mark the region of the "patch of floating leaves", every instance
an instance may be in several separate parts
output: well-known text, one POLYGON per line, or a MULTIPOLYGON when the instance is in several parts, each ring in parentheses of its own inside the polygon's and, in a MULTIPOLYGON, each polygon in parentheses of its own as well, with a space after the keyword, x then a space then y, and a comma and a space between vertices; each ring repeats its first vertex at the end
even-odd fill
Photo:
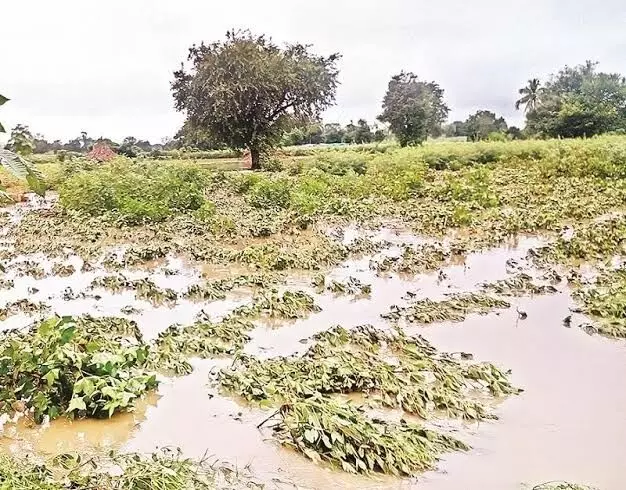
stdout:
POLYGON ((121 274, 98 277, 91 282, 91 288, 102 288, 107 289, 113 292, 119 292, 125 290, 130 290, 135 291, 136 298, 148 301, 156 305, 166 303, 175 303, 179 295, 173 290, 169 288, 160 288, 151 280, 146 278, 130 280, 121 274))
POLYGON ((206 282, 205 284, 196 284, 192 285, 183 293, 183 297, 194 300, 213 301, 211 300, 226 299, 226 293, 237 288, 254 286, 255 287, 267 288, 280 280, 280 277, 272 274, 261 274, 241 275, 235 277, 206 282))
POLYGON ((278 412, 279 421, 274 427, 274 435, 283 444, 299 451, 312 460, 318 462, 323 461, 351 473, 364 473, 377 472, 400 476, 410 476, 432 468, 442 453, 457 450, 467 450, 468 446, 455 438, 406 422, 392 423, 377 419, 370 419, 360 409, 338 401, 316 395, 309 398, 296 400, 283 405, 278 412))
POLYGON ((478 402, 467 398, 466 391, 470 388, 487 391, 496 396, 518 392, 506 379, 506 375, 490 364, 469 364, 440 353, 422 337, 409 337, 400 332, 384 332, 367 325, 352 330, 336 327, 314 337, 315 342, 302 357, 292 357, 264 360, 242 355, 231 368, 219 372, 219 380, 223 388, 247 399, 265 404, 296 397, 306 398, 317 394, 360 392, 386 407, 399 408, 424 418, 437 411, 443 411, 449 416, 477 419, 489 417, 486 408, 478 402))
POLYGON ((626 268, 623 266, 614 270, 608 270, 600 274, 592 284, 586 286, 582 286, 574 292, 574 296, 581 305, 580 311, 590 316, 595 320, 594 327, 601 333, 609 336, 626 338, 626 268))
POLYGON ((537 284, 533 277, 525 273, 518 273, 511 277, 490 283, 484 283, 481 288, 485 291, 495 293, 502 296, 516 296, 552 294, 558 291, 552 284, 537 284))
POLYGON ((425 418, 440 411, 470 419, 483 419, 491 416, 480 402, 469 399, 468 389, 485 390, 495 396, 505 395, 519 392, 508 381, 505 374, 492 365, 468 363, 440 353, 422 337, 409 337, 401 332, 386 332, 367 325, 352 330, 336 327, 313 337, 314 343, 303 356, 262 360, 242 355, 230 368, 223 369, 216 375, 223 389, 265 406, 280 405, 279 409, 271 418, 279 420, 274 427, 275 435, 281 443, 295 448, 314 461, 325 461, 346 471, 356 473, 380 472, 395 475, 411 475, 432 468, 442 452, 468 449, 464 443, 452 437, 402 421, 398 424, 369 417, 364 411, 329 395, 358 392, 386 407, 399 408, 425 418))
POLYGON ((370 261, 370 268, 380 273, 385 272, 394 272, 413 275, 436 270, 442 266, 450 258, 450 253, 440 244, 421 244, 415 247, 405 246, 400 256, 393 256, 385 255, 370 261))
POLYGON ((53 276, 65 277, 69 276, 75 273, 76 270, 74 266, 70 264, 55 263, 52 268, 51 272, 53 276))
POLYGON ((395 321, 402 320, 412 323, 426 324, 450 321, 455 322, 461 322, 470 314, 487 314, 496 309, 505 309, 511 306, 507 301, 479 292, 468 292, 470 293, 451 294, 445 299, 439 301, 428 298, 416 300, 405 306, 392 305, 389 312, 382 315, 386 319, 395 321))
POLYGON ((207 319, 185 327, 175 325, 160 333, 153 346, 149 358, 150 366, 180 375, 190 373, 192 368, 187 359, 191 357, 209 358, 218 355, 231 355, 242 349, 244 344, 251 339, 246 333, 253 329, 254 325, 237 314, 233 314, 216 323, 211 322, 207 319))
POLYGON ((17 275, 22 276, 30 276, 36 279, 41 279, 46 276, 45 270, 36 262, 32 260, 26 260, 18 262, 11 265, 10 268, 16 271, 17 275))
POLYGON ((6 320, 8 317, 22 313, 29 315, 35 315, 47 312, 50 308, 49 306, 43 303, 36 303, 24 298, 13 302, 11 302, 0 308, 0 321, 6 320))
POLYGON ((370 294, 372 289, 370 284, 366 284, 362 282, 357 278, 351 276, 347 279, 343 281, 331 280, 327 281, 324 275, 319 275, 313 278, 313 285, 319 294, 326 290, 334 293, 337 295, 354 295, 361 296, 370 294))
POLYGON ((250 317, 262 315, 272 318, 296 319, 305 317, 310 313, 317 312, 321 310, 312 297, 303 291, 286 291, 280 295, 276 289, 265 292, 264 290, 254 296, 252 304, 242 306, 235 310, 236 314, 244 315, 250 317))
POLYGON ((193 460, 182 457, 180 452, 168 447, 150 455, 135 453, 116 454, 112 452, 108 454, 85 459, 76 454, 61 454, 45 464, 36 464, 32 460, 5 456, 0 456, 0 485, 4 488, 14 490, 48 490, 93 489, 135 490, 146 489, 189 490, 204 490, 246 488, 264 488, 241 471, 207 459, 193 460))

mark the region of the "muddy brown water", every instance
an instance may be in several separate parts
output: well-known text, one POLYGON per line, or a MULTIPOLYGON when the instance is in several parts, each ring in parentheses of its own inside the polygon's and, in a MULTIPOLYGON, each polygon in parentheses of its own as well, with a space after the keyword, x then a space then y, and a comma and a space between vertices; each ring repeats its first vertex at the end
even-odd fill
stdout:
MULTIPOLYGON (((157 394, 147 396, 134 413, 118 414, 110 420, 55 421, 47 427, 5 426, 0 438, 0 447, 6 452, 51 455, 74 450, 89 454, 112 449, 146 452, 165 446, 180 447, 186 456, 197 457, 209 455, 240 467, 249 467, 253 474, 271 488, 397 489, 413 488, 429 490, 476 489, 502 490, 528 488, 546 481, 567 480, 611 490, 626 489, 626 472, 622 466, 626 451, 626 343, 586 334, 579 328, 564 328, 563 321, 573 303, 567 288, 561 285, 559 294, 511 299, 512 308, 483 316, 471 315, 464 322, 405 327, 409 333, 421 334, 444 352, 472 352, 476 360, 491 361, 512 372, 512 381, 525 392, 492 404, 499 420, 470 424, 433 419, 428 423, 452 432, 473 447, 468 453, 446 453, 436 470, 409 480, 355 476, 316 465, 292 451, 279 447, 271 438, 270 430, 255 427, 269 414, 222 395, 210 383, 210 372, 231 360, 194 361, 194 373, 181 378, 163 378, 157 394), (527 312, 528 318, 520 321, 516 308, 527 312)), ((506 260, 513 258, 522 263, 528 249, 541 243, 535 238, 523 238, 509 246, 469 255, 465 261, 444 268, 445 278, 433 273, 410 278, 393 275, 378 277, 369 268, 370 257, 349 261, 329 274, 336 280, 353 276, 373 286, 371 296, 363 298, 325 294, 314 296, 323 310, 304 319, 280 325, 260 323, 245 351, 264 357, 300 353, 308 347, 301 340, 339 323, 346 327, 369 323, 382 327, 386 326, 380 316, 410 291, 421 297, 441 298, 444 294, 475 289, 478 284, 507 277, 506 260)), ((64 301, 60 294, 69 285, 76 293, 85 290, 93 278, 105 274, 101 268, 87 273, 80 272, 80 259, 75 257, 68 259, 79 271, 67 278, 47 277, 39 280, 29 277, 15 277, 15 289, 1 292, 3 303, 24 297, 48 302, 58 314, 120 315, 120 308, 131 304, 141 311, 130 316, 150 339, 173 323, 191 323, 201 309, 217 319, 251 298, 248 293, 205 304, 180 300, 172 309, 136 300, 131 292, 115 294, 100 290, 101 299, 87 298, 64 301), (38 293, 28 295, 28 288, 37 287, 38 293)), ((202 281, 207 270, 171 257, 153 270, 124 271, 130 277, 150 277, 160 286, 181 291, 193 283, 202 281), (178 270, 178 274, 166 277, 162 267, 178 270)), ((420 243, 417 238, 384 230, 376 236, 394 243, 420 243)), ((0 324, 0 329, 32 323, 32 317, 17 315, 0 324)), ((286 287, 310 289, 309 277, 291 277, 286 287)), ((347 231, 344 240, 358 236, 358 230, 347 231)), ((394 254, 400 250, 393 245, 383 253, 394 254)), ((39 257, 47 270, 52 265, 39 257)))

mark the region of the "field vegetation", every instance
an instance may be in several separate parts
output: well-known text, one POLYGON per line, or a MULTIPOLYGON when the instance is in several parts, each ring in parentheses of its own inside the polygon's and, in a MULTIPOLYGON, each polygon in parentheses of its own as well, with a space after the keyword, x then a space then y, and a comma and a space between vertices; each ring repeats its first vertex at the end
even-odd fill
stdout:
MULTIPOLYGON (((36 424, 60 417, 106 417, 132 408, 141 396, 157 388, 159 376, 185 376, 193 370, 191 358, 233 357, 233 365, 218 372, 212 381, 227 396, 236 395, 274 414, 266 423, 277 442, 296 449, 310 459, 350 472, 412 475, 433 467, 443 452, 469 449, 465 441, 418 424, 371 418, 370 408, 396 409, 425 421, 436 416, 480 420, 496 414, 476 398, 467 397, 468 390, 484 392, 481 399, 519 394, 505 370, 487 362, 475 362, 469 352, 459 358, 438 350, 421 337, 405 335, 404 326, 461 321, 467 316, 511 308, 511 297, 553 294, 564 279, 573 290, 579 308, 592 322, 581 326, 611 337, 626 337, 626 317, 622 302, 623 269, 612 264, 625 253, 626 225, 622 214, 626 188, 626 139, 618 135, 584 140, 429 144, 419 148, 364 146, 354 150, 316 149, 303 156, 278 155, 276 167, 261 172, 229 171, 184 160, 168 162, 119 158, 101 165, 78 161, 59 164, 49 184, 60 198, 51 207, 31 210, 7 230, 15 245, 3 251, 4 281, 14 281, 12 274, 63 278, 95 268, 103 270, 80 295, 132 292, 137 299, 171 308, 182 300, 207 304, 225 299, 235 291, 250 291, 250 301, 218 320, 200 316, 194 324, 173 325, 147 341, 136 323, 125 318, 53 317, 36 322, 28 329, 4 331, 0 340, 1 411, 9 417, 27 417, 36 424), (388 329, 364 325, 355 329, 333 326, 307 340, 307 350, 301 355, 265 359, 245 352, 257 324, 271 318, 283 322, 307 317, 321 310, 313 294, 370 295, 372 286, 352 277, 342 281, 326 278, 325 272, 351 258, 371 256, 371 273, 415 275, 436 272, 466 254, 502 244, 521 233, 541 236, 545 244, 531 249, 527 258, 541 275, 513 271, 507 279, 484 283, 475 291, 453 294, 438 300, 410 295, 381 316, 388 329), (243 267, 241 272, 176 290, 128 275, 127 270, 173 256, 213 266, 243 267), (347 240, 342 230, 356 224, 362 230, 375 230, 390 223, 424 239, 418 243, 400 243, 398 255, 379 255, 391 242, 363 237, 347 240), (57 260, 77 255, 83 260, 82 270, 62 264, 42 267, 35 260, 13 261, 15 255, 36 253, 57 260), (286 286, 295 273, 309 276, 310 292, 286 286), (341 400, 345 393, 363 396, 363 406, 341 400), (598 272, 589 279, 580 274, 582 265, 598 272)), ((16 477, 25 482, 44 481, 56 489, 49 469, 13 463, 16 477)), ((6 315, 51 315, 49 308, 25 301, 5 305, 6 315)), ((185 481, 190 462, 156 458, 141 469, 149 475, 157 464, 182 465, 177 477, 185 481)), ((121 482, 117 488, 140 488, 121 482)), ((117 463, 125 468, 130 458, 117 463)))

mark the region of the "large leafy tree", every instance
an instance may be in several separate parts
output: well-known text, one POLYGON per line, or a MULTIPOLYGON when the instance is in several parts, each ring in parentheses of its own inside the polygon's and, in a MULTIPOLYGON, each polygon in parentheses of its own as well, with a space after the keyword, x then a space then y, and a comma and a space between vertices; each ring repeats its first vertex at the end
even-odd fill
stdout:
POLYGON ((468 138, 473 141, 477 141, 486 139, 493 133, 500 133, 504 134, 507 130, 507 123, 503 117, 497 117, 495 113, 487 110, 480 110, 469 117, 465 123, 468 138))
POLYGON ((540 99, 540 96, 543 90, 539 79, 535 78, 528 80, 527 86, 520 88, 518 91, 521 97, 516 101, 515 106, 516 110, 519 110, 523 105, 525 113, 536 109, 540 99))
MULTIPOLYGON (((22 178, 26 180, 33 191, 40 195, 44 195, 45 191, 45 185, 41 173, 31 164, 25 160, 19 155, 9 150, 0 148, 0 165, 18 178, 22 178)), ((0 185, 0 198, 7 200, 11 199, 0 185)), ((0 94, 0 106, 5 104, 9 99, 0 94)), ((5 132, 4 126, 0 123, 0 134, 5 132)))
POLYGON ((383 100, 382 113, 378 118, 380 121, 388 123, 391 131, 396 137, 401 145, 420 144, 430 135, 440 133, 442 123, 446 120, 449 110, 448 106, 443 101, 443 91, 436 82, 421 82, 415 74, 408 72, 403 72, 392 77, 383 100))
POLYGON ((325 57, 311 53, 309 46, 297 44, 280 47, 264 36, 256 36, 248 31, 228 31, 225 41, 193 46, 189 51, 190 68, 183 66, 175 72, 172 87, 176 109, 186 113, 189 127, 207 132, 215 141, 237 149, 246 149, 250 151, 253 169, 259 167, 261 154, 266 149, 277 145, 283 132, 290 124, 318 119, 322 111, 334 103, 337 84, 338 71, 336 65, 340 55, 335 54, 325 57))
POLYGON ((534 135, 552 137, 574 137, 591 136, 605 132, 626 129, 626 80, 621 74, 597 72, 597 63, 588 61, 584 64, 573 67, 567 66, 551 77, 541 95, 539 104, 527 113, 527 132, 534 135))

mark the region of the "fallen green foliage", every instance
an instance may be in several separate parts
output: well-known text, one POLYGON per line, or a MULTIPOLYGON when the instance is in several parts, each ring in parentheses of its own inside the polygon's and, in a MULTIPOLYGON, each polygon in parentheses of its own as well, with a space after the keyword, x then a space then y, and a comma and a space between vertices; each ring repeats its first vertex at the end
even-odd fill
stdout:
POLYGON ((50 307, 43 303, 34 303, 27 299, 22 299, 11 302, 0 308, 0 322, 6 319, 10 316, 22 313, 30 315, 34 315, 43 313, 49 311, 50 307))
POLYGON ((280 280, 280 276, 269 274, 253 274, 249 275, 241 275, 213 281, 209 281, 204 284, 196 284, 192 285, 183 293, 183 297, 190 299, 208 301, 222 299, 226 299, 226 293, 235 289, 243 287, 252 287, 267 288, 273 285, 280 280))
POLYGON ((537 284, 534 278, 525 273, 519 273, 509 278, 489 283, 484 283, 481 288, 485 291, 495 293, 504 296, 517 296, 551 294, 556 293, 557 289, 551 284, 537 284))
POLYGON ((55 263, 52 268, 51 272, 53 276, 65 277, 69 276, 75 273, 75 268, 72 264, 67 264, 55 263))
POLYGON ((172 372, 178 375, 188 374, 193 370, 188 361, 189 357, 207 358, 222 355, 231 355, 242 349, 244 345, 251 338, 246 334, 254 328, 253 324, 236 314, 232 314, 219 322, 213 323, 208 320, 200 321, 192 325, 184 327, 175 325, 160 333, 150 352, 148 363, 155 369, 172 372))
POLYGON ((573 483, 569 483, 564 481, 553 481, 533 486, 531 490, 598 490, 593 487, 573 483))
POLYGON ((583 260, 590 261, 605 261, 615 255, 622 255, 626 253, 626 215, 620 214, 589 222, 576 225, 570 233, 562 234, 552 243, 537 250, 531 250, 530 256, 541 264, 547 263, 566 263, 583 260))
POLYGON ((9 268, 16 271, 17 275, 22 276, 30 276, 36 279, 41 279, 46 276, 46 272, 37 262, 30 260, 26 260, 18 262, 11 265, 9 268))
POLYGON ((590 316, 595 320, 594 326, 601 333, 609 336, 626 338, 626 268, 622 267, 614 270, 608 270, 600 274, 593 283, 587 286, 582 286, 575 290, 574 296, 581 305, 580 311, 590 316))
POLYGON ((467 446, 457 439, 405 422, 398 424, 369 418, 360 410, 350 405, 319 396, 293 401, 282 406, 279 412, 280 421, 274 428, 275 436, 282 444, 295 448, 313 461, 323 461, 351 473, 365 473, 376 472, 400 476, 410 476, 432 468, 442 453, 457 450, 468 450, 467 446))
POLYGON ((326 290, 334 293, 337 295, 358 295, 356 296, 369 295, 371 292, 371 284, 365 284, 357 278, 351 276, 346 280, 343 281, 331 280, 327 283, 326 279, 323 275, 319 275, 313 278, 313 285, 319 294, 326 290))
POLYGON ((176 302, 178 298, 178 294, 173 290, 169 288, 159 288, 154 282, 147 278, 131 280, 126 278, 123 274, 98 277, 93 280, 90 287, 92 288, 102 288, 107 289, 113 292, 119 292, 124 290, 135 291, 136 298, 148 301, 156 305, 166 303, 172 304, 176 302))
POLYGON ((136 325, 122 319, 53 317, 27 330, 0 332, 0 413, 31 412, 35 422, 40 423, 46 415, 52 419, 64 414, 72 416, 109 417, 116 411, 132 409, 137 398, 157 385, 155 376, 144 369, 149 348, 142 341, 136 325))
POLYGON ((264 405, 295 397, 306 398, 316 394, 347 393, 361 393, 386 407, 399 408, 424 418, 440 410, 451 416, 472 419, 482 419, 490 416, 484 405, 467 397, 466 392, 469 388, 499 396, 518 392, 506 380, 506 375, 490 364, 469 364, 440 353, 422 337, 408 337, 401 333, 387 333, 366 325, 352 330, 336 327, 314 337, 315 342, 303 356, 263 360, 243 355, 229 368, 219 372, 219 381, 222 387, 250 401, 258 401, 264 405))
POLYGON ((406 306, 393 305, 388 313, 382 314, 383 318, 395 321, 402 320, 412 323, 430 324, 449 321, 454 322, 462 322, 469 314, 487 314, 497 309, 505 309, 511 306, 508 302, 483 293, 471 292, 465 293, 448 295, 447 299, 438 301, 427 298, 414 301, 406 306))
POLYGON ((405 246, 400 256, 391 256, 385 255, 370 262, 370 268, 379 272, 395 272, 413 275, 436 270, 442 266, 450 257, 449 252, 440 244, 422 244, 415 247, 405 246))
POLYGON ((275 289, 266 292, 262 291, 254 296, 252 304, 239 307, 234 312, 235 314, 250 317, 262 315, 274 318, 296 319, 305 317, 310 313, 317 312, 321 310, 312 297, 303 291, 286 291, 281 294, 275 289))
POLYGON ((85 459, 78 455, 64 454, 58 456, 48 463, 36 463, 28 459, 19 459, 0 455, 0 488, 4 490, 97 490, 145 490, 152 489, 175 490, 199 490, 263 488, 240 471, 207 459, 193 460, 181 456, 180 452, 169 449, 164 449, 151 455, 144 455, 136 453, 120 454, 113 454, 85 459))

